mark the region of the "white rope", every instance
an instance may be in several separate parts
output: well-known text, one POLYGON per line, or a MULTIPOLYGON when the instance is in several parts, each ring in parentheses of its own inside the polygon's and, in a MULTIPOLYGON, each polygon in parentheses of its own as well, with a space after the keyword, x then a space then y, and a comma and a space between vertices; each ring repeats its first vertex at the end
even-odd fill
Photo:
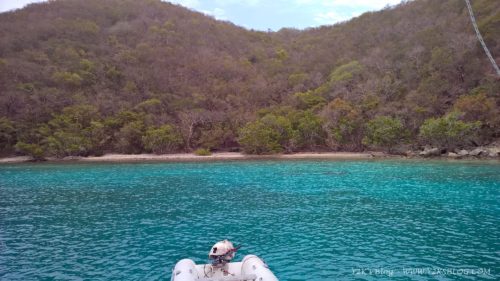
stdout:
POLYGON ((495 60, 491 54, 485 43, 477 25, 475 17, 472 8, 471 4, 469 0, 465 0, 467 5, 471 20, 477 36, 484 50, 497 74, 500 78, 500 70, 495 60))

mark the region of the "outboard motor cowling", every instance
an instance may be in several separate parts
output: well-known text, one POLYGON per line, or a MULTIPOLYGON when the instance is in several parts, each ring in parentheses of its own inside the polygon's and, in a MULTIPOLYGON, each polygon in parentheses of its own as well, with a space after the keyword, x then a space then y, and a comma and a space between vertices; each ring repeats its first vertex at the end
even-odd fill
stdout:
POLYGON ((209 253, 209 258, 212 262, 212 266, 213 266, 217 268, 223 267, 233 259, 237 250, 231 242, 227 240, 223 240, 223 241, 218 242, 213 246, 212 247, 209 253))

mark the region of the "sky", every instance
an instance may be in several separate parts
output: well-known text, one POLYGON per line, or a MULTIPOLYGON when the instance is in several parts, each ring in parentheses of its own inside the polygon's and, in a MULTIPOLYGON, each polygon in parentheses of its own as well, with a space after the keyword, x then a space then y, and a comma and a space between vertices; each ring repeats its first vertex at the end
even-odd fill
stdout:
MULTIPOLYGON (((265 31, 270 30, 276 31, 284 27, 301 29, 323 25, 328 25, 348 20, 361 14, 368 11, 374 11, 382 9, 388 5, 400 4, 401 0, 171 0, 169 1, 212 16, 220 20, 230 21, 245 28, 265 31)), ((0 0, 0 12, 21 8, 30 3, 37 2, 42 2, 45 0, 0 0)))

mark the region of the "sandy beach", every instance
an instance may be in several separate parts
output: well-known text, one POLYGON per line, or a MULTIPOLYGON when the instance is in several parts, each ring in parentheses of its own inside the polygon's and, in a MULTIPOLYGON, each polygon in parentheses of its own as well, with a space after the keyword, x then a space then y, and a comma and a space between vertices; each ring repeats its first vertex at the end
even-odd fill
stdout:
POLYGON ((27 162, 31 161, 32 158, 28 156, 16 156, 14 157, 10 157, 0 158, 0 163, 16 163, 27 162))
MULTIPOLYGON (((383 158, 388 157, 395 157, 381 152, 365 152, 361 153, 343 152, 333 152, 313 153, 309 152, 289 154, 265 155, 248 155, 236 152, 221 152, 206 156, 200 156, 190 153, 157 155, 155 154, 106 154, 102 156, 79 157, 53 158, 47 158, 48 161, 55 162, 65 161, 70 162, 130 162, 153 161, 173 162, 180 161, 204 161, 227 160, 239 160, 262 159, 340 159, 338 160, 383 158)), ((0 163, 16 163, 29 162, 32 158, 24 156, 11 157, 0 158, 0 163)))

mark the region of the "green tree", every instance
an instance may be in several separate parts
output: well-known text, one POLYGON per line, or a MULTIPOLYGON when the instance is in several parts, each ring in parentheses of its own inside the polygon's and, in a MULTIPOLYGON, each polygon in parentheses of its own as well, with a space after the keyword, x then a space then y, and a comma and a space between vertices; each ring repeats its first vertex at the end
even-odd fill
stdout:
POLYGON ((173 152, 179 149, 183 142, 183 140, 179 133, 175 131, 174 127, 170 125, 166 124, 158 128, 149 128, 146 132, 142 139, 145 149, 157 154, 163 154, 173 152))
POLYGON ((139 113, 128 110, 123 110, 112 116, 110 116, 102 120, 101 124, 95 124, 94 129, 95 129, 94 134, 100 141, 101 147, 104 150, 109 150, 122 153, 140 153, 144 151, 142 139, 146 129, 146 119, 147 115, 144 113, 139 113), (97 137, 100 135, 102 138, 97 137))
POLYGON ((211 151, 208 149, 203 148, 199 148, 194 151, 194 153, 195 155, 200 156, 209 156, 211 155, 211 151))
POLYGON ((15 143, 16 141, 16 134, 14 126, 14 123, 8 119, 4 117, 0 117, 0 153, 5 152, 10 150, 15 143))
POLYGON ((297 108, 302 110, 313 109, 319 109, 324 106, 327 102, 325 98, 317 94, 316 91, 308 91, 306 92, 301 92, 294 94, 294 97, 296 102, 296 106, 297 108))
POLYGON ((379 116, 367 122, 366 135, 363 141, 364 145, 374 145, 374 146, 387 148, 391 151, 392 146, 396 145, 406 140, 408 136, 408 132, 405 128, 400 119, 387 116, 379 116))
POLYGON ((34 160, 43 160, 46 153, 43 144, 45 138, 48 134, 49 128, 47 124, 30 124, 30 127, 26 124, 21 124, 18 130, 17 138, 17 142, 14 147, 17 152, 33 157, 34 160))
POLYGON ((289 141, 293 133, 291 125, 289 120, 282 116, 278 116, 271 114, 267 114, 267 115, 256 121, 247 124, 240 132, 240 136, 239 141, 245 153, 252 154, 270 154, 283 152, 283 150, 289 147, 289 141))
POLYGON ((61 157, 76 155, 87 156, 92 150, 93 146, 91 136, 91 128, 93 120, 100 118, 95 107, 88 105, 78 105, 64 108, 62 113, 54 116, 54 118, 48 122, 48 129, 46 130, 46 137, 43 142, 46 149, 49 154, 61 157))
POLYGON ((20 152, 26 155, 30 156, 36 161, 42 161, 46 159, 44 157, 45 155, 43 148, 40 145, 36 144, 31 144, 23 142, 20 142, 16 143, 15 148, 20 152))
POLYGON ((470 140, 474 137, 474 133, 478 130, 481 124, 479 121, 473 122, 466 122, 459 120, 459 112, 453 112, 439 118, 431 118, 426 120, 420 128, 420 133, 419 135, 425 143, 438 146, 443 148, 452 149, 459 146, 467 145, 470 140))
POLYGON ((274 131, 259 120, 250 123, 241 129, 240 134, 239 142, 244 152, 248 154, 267 154, 278 153, 283 151, 283 149, 279 143, 279 135, 274 131))
POLYGON ((83 83, 85 83, 88 85, 94 85, 97 80, 96 70, 95 63, 91 61, 86 59, 82 59, 81 61, 80 59, 80 69, 77 74, 81 77, 83 83))
POLYGON ((160 100, 156 98, 152 98, 144 101, 138 104, 135 108, 140 111, 145 112, 152 114, 161 114, 162 109, 162 105, 160 100))
POLYGON ((329 79, 332 84, 340 82, 348 82, 353 80, 356 76, 361 74, 363 70, 363 65, 357 61, 352 61, 350 62, 342 65, 336 68, 330 74, 330 75, 329 79))
POLYGON ((340 98, 337 98, 325 107, 321 114, 324 120, 324 128, 327 133, 329 144, 332 148, 337 149, 339 148, 351 150, 358 150, 362 149, 363 127, 363 119, 360 110, 354 106, 351 102, 340 98))
POLYGON ((101 120, 99 121, 92 121, 90 126, 88 129, 88 134, 91 144, 92 149, 91 150, 91 154, 98 156, 103 155, 108 147, 109 142, 112 137, 112 133, 108 133, 109 129, 106 123, 101 120))
POLYGON ((291 139, 292 146, 298 150, 305 149, 313 149, 319 146, 323 146, 325 144, 326 134, 323 129, 323 122, 320 117, 314 114, 310 111, 306 111, 304 112, 300 111, 294 115, 296 116, 289 117, 292 121, 293 131, 293 135, 291 139))
POLYGON ((280 48, 276 50, 275 54, 277 59, 282 62, 288 59, 289 56, 287 51, 285 49, 281 48, 280 48))
POLYGON ((229 143, 233 142, 235 138, 235 134, 228 124, 224 122, 209 124, 208 126, 204 126, 200 131, 200 133, 196 143, 198 147, 204 147, 210 149, 215 149, 222 148, 229 143))
POLYGON ((119 152, 123 153, 132 154, 136 154, 141 153, 144 149, 142 139, 145 129, 145 124, 141 119, 140 121, 134 121, 126 124, 120 129, 116 135, 117 140, 116 145, 119 152))
POLYGON ((73 87, 77 87, 81 85, 83 81, 83 78, 78 74, 65 71, 61 71, 63 72, 55 72, 52 77, 53 80, 58 83, 66 86, 73 87))

